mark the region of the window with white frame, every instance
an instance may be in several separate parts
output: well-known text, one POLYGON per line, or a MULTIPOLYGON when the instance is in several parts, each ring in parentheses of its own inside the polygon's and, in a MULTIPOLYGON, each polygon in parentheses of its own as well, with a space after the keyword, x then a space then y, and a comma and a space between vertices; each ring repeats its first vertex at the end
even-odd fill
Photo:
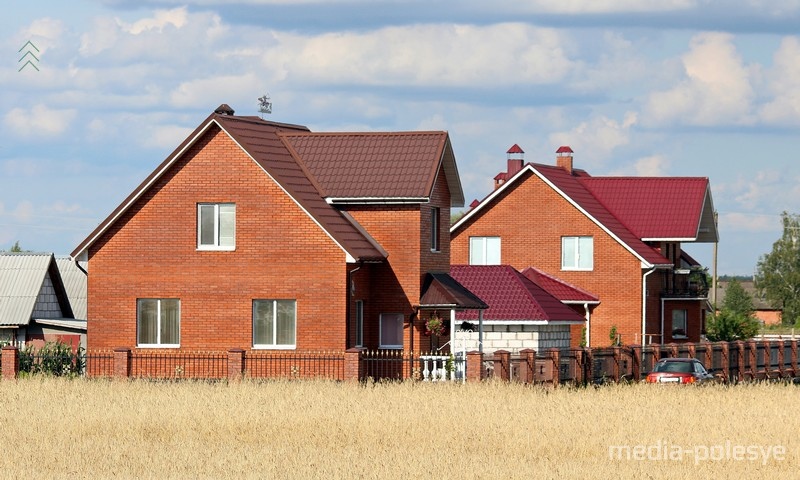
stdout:
POLYGON ((235 246, 235 203, 202 203, 198 204, 197 235, 197 248, 201 250, 233 250, 235 246))
POLYGON ((179 347, 180 343, 180 299, 161 299, 143 298, 137 300, 137 346, 142 347, 179 347))
POLYGON ((672 310, 672 338, 687 338, 687 310, 672 310))
POLYGON ((379 326, 380 348, 391 348, 398 349, 403 348, 403 324, 404 318, 403 314, 395 313, 391 313, 387 314, 381 314, 380 317, 379 326))
POLYGON ((469 251, 469 259, 470 265, 499 265, 501 260, 501 241, 500 237, 470 237, 469 251))
POLYGON ((593 237, 589 236, 575 236, 573 237, 562 237, 562 270, 593 270, 593 237))
POLYGON ((290 349, 296 348, 296 300, 276 300, 267 299, 253 301, 253 348, 290 349))
POLYGON ((430 247, 431 251, 436 252, 440 251, 440 207, 431 207, 431 224, 430 247))
POLYGON ((364 309, 364 305, 362 300, 357 300, 355 303, 356 329, 356 345, 354 346, 360 347, 364 345, 363 338, 363 329, 364 309))

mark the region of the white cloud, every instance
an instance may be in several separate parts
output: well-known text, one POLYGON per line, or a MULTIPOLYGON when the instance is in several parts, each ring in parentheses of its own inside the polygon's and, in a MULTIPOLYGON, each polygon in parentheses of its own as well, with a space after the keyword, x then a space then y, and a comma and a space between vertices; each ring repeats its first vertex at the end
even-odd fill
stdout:
POLYGON ((30 221, 33 217, 34 207, 32 202, 28 200, 21 200, 17 205, 13 211, 12 215, 16 221, 26 223, 30 221))
POLYGON ((665 176, 669 165, 668 159, 661 155, 654 155, 646 157, 637 160, 634 165, 634 168, 636 176, 665 176))
POLYGON ((58 45, 61 38, 65 32, 64 23, 60 20, 47 17, 32 20, 28 26, 23 28, 16 36, 20 47, 27 41, 31 41, 38 51, 33 50, 33 53, 41 60, 47 50, 58 45))
POLYGON ((156 30, 161 32, 169 25, 179 28, 183 27, 188 22, 188 17, 187 6, 181 7, 169 10, 156 10, 153 17, 141 19, 131 24, 120 22, 123 30, 136 35, 148 30, 156 30))
POLYGON ((752 74, 732 43, 733 36, 722 33, 703 33, 695 36, 690 43, 690 51, 682 57, 684 76, 674 88, 652 93, 647 101, 643 122, 648 125, 679 123, 702 126, 751 124, 753 120, 751 113, 751 103, 755 94, 750 79, 752 74))
POLYGON ((772 68, 765 73, 768 89, 772 95, 772 100, 764 105, 760 113, 763 120, 771 124, 786 122, 796 124, 800 121, 800 41, 797 37, 793 36, 784 38, 774 55, 772 68))
POLYGON ((368 32, 341 32, 309 37, 286 33, 274 33, 278 43, 263 55, 263 67, 273 72, 275 81, 283 80, 295 83, 322 83, 327 85, 351 83, 368 85, 447 86, 493 85, 497 86, 547 84, 556 82, 568 75, 575 65, 567 53, 569 40, 556 30, 539 28, 517 23, 484 26, 441 24, 414 25, 399 27, 390 27, 368 32))
POLYGON ((170 102, 174 107, 208 107, 212 109, 222 103, 227 103, 233 106, 240 102, 247 102, 253 104, 254 113, 257 95, 261 93, 265 83, 252 73, 242 75, 230 75, 199 79, 182 83, 169 94, 170 102))
POLYGON ((530 9, 544 12, 578 14, 597 13, 632 12, 651 12, 681 10, 692 8, 698 4, 695 0, 535 0, 529 3, 530 9))
POLYGON ((73 109, 51 109, 41 104, 37 104, 29 110, 18 108, 11 109, 4 117, 4 124, 16 134, 22 137, 28 138, 39 139, 58 136, 65 132, 76 117, 77 111, 73 109))
POLYGON ((175 125, 152 125, 151 132, 144 141, 144 147, 171 149, 177 147, 194 129, 175 125))
POLYGON ((719 228, 727 231, 738 232, 771 232, 780 231, 779 218, 773 214, 763 214, 739 212, 731 212, 729 213, 721 213, 719 216, 719 228))
POLYGON ((568 145, 575 151, 576 161, 576 166, 589 169, 598 166, 611 156, 614 150, 619 147, 628 144, 630 140, 630 128, 637 124, 637 114, 633 112, 627 112, 621 121, 617 121, 602 115, 580 123, 568 132, 557 132, 549 135, 550 143, 555 146, 568 145))

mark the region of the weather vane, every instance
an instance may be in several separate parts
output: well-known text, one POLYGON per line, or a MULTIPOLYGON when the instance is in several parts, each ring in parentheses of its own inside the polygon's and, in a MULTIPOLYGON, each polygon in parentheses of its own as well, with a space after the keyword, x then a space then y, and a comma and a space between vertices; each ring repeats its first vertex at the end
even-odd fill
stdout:
POLYGON ((272 114, 272 104, 269 94, 266 94, 258 98, 259 110, 262 119, 264 118, 264 114, 272 114))

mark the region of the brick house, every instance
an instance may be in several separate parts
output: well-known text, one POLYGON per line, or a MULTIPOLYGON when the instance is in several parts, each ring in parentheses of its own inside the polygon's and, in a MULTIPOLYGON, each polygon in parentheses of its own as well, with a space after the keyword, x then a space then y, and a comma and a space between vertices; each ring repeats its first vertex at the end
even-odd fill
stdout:
MULTIPOLYGON (((686 242, 718 242, 709 179, 692 177, 593 177, 583 170, 573 168, 572 150, 568 147, 559 147, 555 166, 524 162, 522 149, 515 145, 508 151, 507 169, 495 177, 495 189, 484 200, 472 202, 470 210, 451 227, 451 250, 454 263, 485 264, 508 264, 519 270, 533 267, 595 296, 599 303, 585 306, 591 313, 591 322, 586 331, 587 345, 600 346, 611 344, 610 333, 614 326, 622 343, 696 342, 700 340, 708 307, 705 272, 681 247, 686 242)), ((581 327, 573 326, 573 346, 581 339, 581 327)))
POLYGON ((448 277, 450 261, 449 223, 451 207, 463 206, 463 194, 450 140, 447 132, 311 133, 306 127, 270 122, 251 116, 236 116, 228 105, 221 105, 76 248, 71 256, 88 264, 88 349, 118 348, 220 351, 233 348, 252 350, 340 351, 353 347, 423 350, 430 347, 430 338, 423 335, 423 319, 442 304, 428 305, 425 299, 434 289, 448 297, 450 308, 481 307, 479 299, 448 277))

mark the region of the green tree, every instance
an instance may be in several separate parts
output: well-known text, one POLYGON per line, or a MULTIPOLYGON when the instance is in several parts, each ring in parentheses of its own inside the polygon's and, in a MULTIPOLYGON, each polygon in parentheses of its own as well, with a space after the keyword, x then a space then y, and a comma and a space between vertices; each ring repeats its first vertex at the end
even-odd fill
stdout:
POLYGON ((755 277, 755 284, 759 291, 773 307, 782 309, 782 323, 786 325, 800 324, 800 215, 783 212, 781 216, 783 227, 782 237, 775 242, 771 252, 761 256, 758 262, 755 277))
POLYGON ((746 340, 758 334, 760 324, 754 315, 755 309, 752 297, 744 289, 739 281, 735 278, 730 281, 726 289, 721 311, 716 313, 708 322, 706 330, 707 338, 712 341, 725 341, 746 340))
POLYGON ((9 251, 13 253, 18 253, 23 252, 23 251, 19 244, 19 241, 16 241, 9 251))

